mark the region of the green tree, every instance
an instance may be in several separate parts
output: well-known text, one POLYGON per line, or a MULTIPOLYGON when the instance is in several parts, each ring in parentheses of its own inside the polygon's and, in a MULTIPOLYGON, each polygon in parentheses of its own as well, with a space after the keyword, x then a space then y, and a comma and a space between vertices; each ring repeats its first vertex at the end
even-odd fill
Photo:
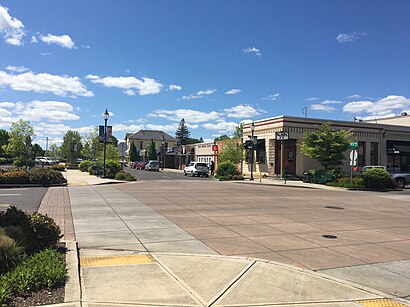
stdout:
POLYGON ((244 158, 244 152, 242 142, 236 139, 228 139, 224 141, 221 151, 218 158, 220 162, 230 161, 234 163, 236 165, 240 163, 244 158))
POLYGON ((78 131, 68 130, 64 136, 62 146, 61 144, 60 150, 61 156, 65 159, 66 159, 71 163, 75 163, 76 161, 81 155, 82 146, 81 137, 78 131))
POLYGON ((11 125, 9 136, 9 142, 6 147, 6 154, 11 156, 17 161, 19 165, 27 165, 31 164, 29 157, 31 153, 31 143, 32 139, 35 135, 33 129, 29 121, 25 121, 21 119, 11 125))
POLYGON ((138 161, 139 156, 138 153, 137 149, 133 141, 132 140, 130 147, 129 153, 130 159, 131 162, 138 161))
POLYGON ((220 141, 229 140, 230 138, 230 137, 224 134, 225 135, 222 135, 218 137, 217 136, 214 140, 216 143, 216 141, 220 141))
POLYGON ((301 146, 301 149, 304 154, 316 160, 326 169, 333 167, 338 166, 343 164, 344 156, 345 151, 349 148, 353 138, 352 130, 333 130, 328 123, 324 123, 318 130, 305 133, 303 142, 301 146))
POLYGON ((190 133, 186 124, 184 118, 182 118, 176 131, 175 136, 177 140, 177 144, 180 145, 185 145, 190 143, 187 143, 190 136, 190 133))
POLYGON ((35 144, 32 146, 32 150, 31 154, 33 158, 40 156, 44 156, 45 154, 45 152, 39 144, 35 144))
POLYGON ((200 139, 193 138, 190 138, 186 139, 185 145, 188 144, 192 144, 201 143, 200 139))
MULTIPOLYGON (((107 144, 106 147, 106 161, 111 160, 118 162, 120 159, 119 152, 117 147, 111 144, 107 144)), ((102 162, 104 157, 103 152, 100 152, 102 153, 98 155, 98 160, 102 162)))
POLYGON ((5 150, 9 142, 9 134, 6 130, 2 129, 0 129, 0 157, 4 157, 5 155, 5 150))
POLYGON ((241 122, 240 125, 238 125, 235 129, 234 133, 232 137, 234 139, 238 139, 242 140, 243 136, 243 125, 241 122))
POLYGON ((50 150, 50 156, 57 159, 59 156, 59 149, 57 145, 55 144, 51 144, 50 147, 49 152, 50 150))
POLYGON ((151 160, 155 160, 157 159, 157 155, 154 141, 153 140, 152 138, 151 141, 148 147, 147 151, 148 159, 151 160))

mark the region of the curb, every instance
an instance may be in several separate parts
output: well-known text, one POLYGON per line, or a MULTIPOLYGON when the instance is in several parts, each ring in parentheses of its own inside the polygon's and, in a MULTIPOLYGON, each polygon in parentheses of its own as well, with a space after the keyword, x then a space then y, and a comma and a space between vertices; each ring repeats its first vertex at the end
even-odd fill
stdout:
POLYGON ((66 183, 64 184, 53 184, 49 185, 33 184, 0 184, 0 189, 3 188, 17 188, 34 187, 52 187, 67 186, 68 184, 66 183))
POLYGON ((67 250, 66 261, 69 279, 65 286, 65 292, 64 303, 76 303, 81 301, 81 285, 79 268, 78 251, 78 246, 76 241, 63 241, 66 245, 67 250))
POLYGON ((232 183, 243 184, 259 185, 264 186, 272 186, 279 187, 298 188, 312 189, 327 190, 343 190, 338 188, 332 189, 334 188, 330 189, 326 188, 326 189, 318 187, 306 186, 293 185, 283 184, 278 184, 260 183, 243 182, 237 181, 231 181, 232 183))

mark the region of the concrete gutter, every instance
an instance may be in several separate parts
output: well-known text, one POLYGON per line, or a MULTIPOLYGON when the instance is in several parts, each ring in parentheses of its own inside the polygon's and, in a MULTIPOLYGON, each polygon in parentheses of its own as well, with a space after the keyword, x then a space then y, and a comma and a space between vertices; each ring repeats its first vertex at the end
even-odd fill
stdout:
POLYGON ((65 286, 65 292, 64 303, 80 303, 81 299, 81 285, 79 268, 78 251, 78 246, 76 241, 65 241, 67 250, 66 258, 66 262, 68 273, 69 278, 65 286))

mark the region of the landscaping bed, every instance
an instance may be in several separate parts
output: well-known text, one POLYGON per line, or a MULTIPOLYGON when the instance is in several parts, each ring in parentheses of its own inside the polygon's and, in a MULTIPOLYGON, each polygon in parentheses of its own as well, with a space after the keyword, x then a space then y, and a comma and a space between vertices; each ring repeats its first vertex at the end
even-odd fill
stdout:
POLYGON ((0 169, 0 185, 6 185, 4 186, 15 185, 39 185, 44 186, 59 185, 66 184, 67 180, 63 176, 60 171, 55 170, 48 168, 34 168, 36 169, 28 170, 4 169, 0 169))

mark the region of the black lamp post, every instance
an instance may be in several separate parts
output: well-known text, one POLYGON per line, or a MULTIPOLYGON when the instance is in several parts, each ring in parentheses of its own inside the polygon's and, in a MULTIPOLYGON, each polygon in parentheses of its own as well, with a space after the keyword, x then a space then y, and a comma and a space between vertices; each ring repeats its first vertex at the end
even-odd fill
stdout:
POLYGON ((164 170, 165 158, 165 154, 164 147, 165 143, 164 134, 162 135, 161 144, 161 148, 162 164, 162 170, 164 170))
POLYGON ((107 135, 107 123, 109 116, 109 114, 106 108, 104 115, 103 113, 104 122, 105 120, 104 129, 104 148, 103 165, 103 177, 106 177, 106 153, 107 135))
POLYGON ((75 163, 74 158, 75 160, 75 142, 76 140, 73 136, 72 141, 72 151, 71 160, 71 164, 74 164, 75 163))
POLYGON ((251 150, 251 171, 250 180, 252 181, 254 180, 253 176, 253 172, 254 156, 254 135, 255 125, 253 121, 251 124, 251 143, 252 141, 251 150))

